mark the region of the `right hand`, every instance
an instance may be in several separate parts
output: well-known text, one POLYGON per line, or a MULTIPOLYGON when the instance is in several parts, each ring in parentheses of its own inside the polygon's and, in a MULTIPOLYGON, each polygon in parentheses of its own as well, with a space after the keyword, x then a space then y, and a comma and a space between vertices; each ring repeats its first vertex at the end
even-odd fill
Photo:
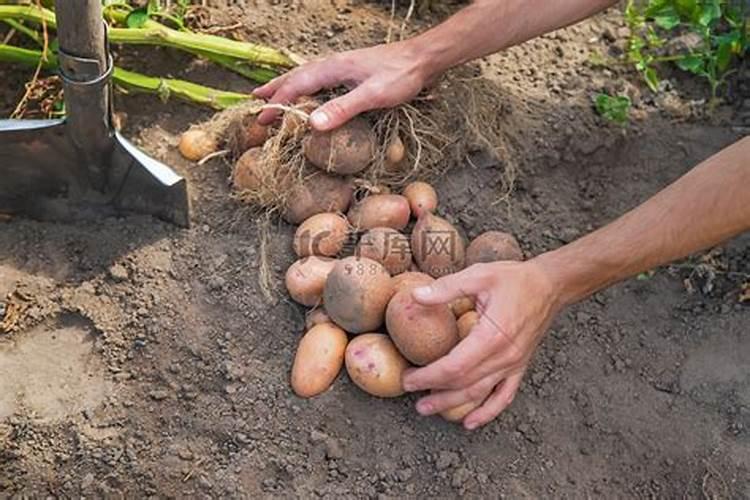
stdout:
MULTIPOLYGON (((302 96, 313 95, 322 89, 345 85, 351 89, 348 93, 325 103, 311 114, 310 123, 314 129, 322 131, 337 128, 358 114, 369 110, 393 107, 412 99, 432 80, 418 51, 409 41, 405 41, 335 54, 329 57, 307 63, 273 80, 254 91, 255 95, 275 104, 289 105, 302 96)), ((265 125, 271 123, 279 114, 279 110, 267 109, 258 116, 258 123, 265 125)))

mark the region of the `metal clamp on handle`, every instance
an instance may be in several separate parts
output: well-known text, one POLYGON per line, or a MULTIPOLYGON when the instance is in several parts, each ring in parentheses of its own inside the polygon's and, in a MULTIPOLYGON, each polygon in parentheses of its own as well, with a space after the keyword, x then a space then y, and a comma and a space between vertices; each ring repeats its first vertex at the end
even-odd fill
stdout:
POLYGON ((107 68, 102 69, 99 60, 95 59, 79 57, 65 52, 61 47, 58 51, 59 69, 59 74, 64 83, 74 85, 92 87, 100 86, 104 83, 108 82, 114 70, 114 65, 113 58, 110 51, 108 33, 108 25, 104 21, 104 34, 105 52, 107 68))

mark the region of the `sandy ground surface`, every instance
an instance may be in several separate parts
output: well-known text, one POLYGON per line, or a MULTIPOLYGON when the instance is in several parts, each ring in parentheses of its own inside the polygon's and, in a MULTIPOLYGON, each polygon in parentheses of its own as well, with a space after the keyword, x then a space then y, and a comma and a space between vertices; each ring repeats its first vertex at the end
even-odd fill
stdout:
MULTIPOLYGON (((750 239, 747 235, 714 250, 614 287, 565 312, 552 326, 512 407, 492 424, 474 434, 436 418, 418 418, 411 397, 385 401, 362 394, 343 373, 328 393, 308 401, 295 397, 287 384, 290 365, 306 312, 280 292, 269 302, 258 289, 258 233, 254 222, 228 195, 228 167, 219 160, 198 168, 181 159, 174 148, 180 132, 210 113, 180 104, 143 96, 118 99, 118 107, 128 113, 125 133, 189 179, 194 208, 192 229, 183 231, 147 217, 134 216, 77 224, 48 224, 19 219, 0 224, 0 298, 24 307, 19 330, 0 337, 0 496, 335 497, 663 497, 740 498, 750 496, 750 308, 739 302, 741 287, 750 277, 750 239)), ((489 228, 515 232, 528 256, 559 246, 613 219, 748 131, 750 87, 740 81, 729 103, 708 117, 694 101, 704 89, 675 75, 676 86, 654 98, 625 67, 600 68, 588 62, 592 52, 615 55, 622 49, 622 19, 614 10, 582 24, 541 38, 482 62, 482 73, 500 87, 514 156, 522 170, 511 204, 497 204, 502 165, 458 165, 437 184, 442 209, 472 237, 489 228), (635 103, 635 120, 626 131, 602 121, 593 110, 590 97, 603 89, 628 92, 635 103)), ((215 3, 214 23, 246 22, 238 34, 310 55, 382 41, 388 29, 388 9, 381 5, 328 2, 255 4, 244 10, 215 3)), ((138 61, 139 68, 247 91, 247 82, 161 49, 138 61)), ((274 280, 280 284, 291 258, 292 227, 280 222, 271 241, 274 280)), ((0 91, 0 110, 7 116, 29 71, 3 67, 9 85, 0 91)))

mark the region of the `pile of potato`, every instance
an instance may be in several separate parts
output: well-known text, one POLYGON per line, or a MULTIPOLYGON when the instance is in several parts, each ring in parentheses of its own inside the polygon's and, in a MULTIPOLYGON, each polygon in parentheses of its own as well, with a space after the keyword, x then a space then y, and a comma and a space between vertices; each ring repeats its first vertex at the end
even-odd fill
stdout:
MULTIPOLYGON (((299 259, 290 266, 285 277, 286 288, 293 300, 311 309, 307 315, 306 332, 300 341, 292 368, 291 386, 300 397, 313 397, 327 390, 344 366, 353 382, 364 391, 377 397, 390 398, 404 394, 401 380, 404 370, 412 366, 424 366, 448 354, 455 345, 468 334, 479 318, 472 298, 464 297, 448 305, 425 306, 416 302, 411 293, 413 289, 477 263, 504 260, 523 260, 523 253, 513 235, 497 231, 486 232, 467 245, 459 231, 450 222, 435 214, 439 201, 435 189, 425 182, 413 182, 399 194, 372 194, 355 203, 352 177, 368 167, 376 149, 376 136, 365 119, 356 118, 332 132, 310 132, 302 144, 306 161, 317 171, 291 192, 283 215, 287 221, 298 226, 293 243, 293 250, 299 259)), ((268 130, 262 130, 251 120, 239 129, 240 139, 232 142, 245 150, 234 167, 232 179, 236 190, 257 188, 265 179, 259 167, 268 130)), ((398 165, 405 158, 403 142, 396 140, 386 149, 387 164, 398 165)), ((477 406, 478 402, 452 409, 442 414, 448 420, 459 421, 477 406)))

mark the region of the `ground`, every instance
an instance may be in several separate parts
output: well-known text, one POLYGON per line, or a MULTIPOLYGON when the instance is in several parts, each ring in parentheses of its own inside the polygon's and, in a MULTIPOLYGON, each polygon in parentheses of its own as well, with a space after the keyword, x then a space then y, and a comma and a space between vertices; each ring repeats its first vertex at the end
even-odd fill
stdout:
MULTIPOLYGON (((328 393, 307 401, 294 396, 288 385, 290 365, 306 312, 280 290, 268 301, 258 288, 258 231, 248 212, 228 196, 228 167, 219 160, 198 168, 181 159, 175 149, 178 133, 210 113, 175 102, 163 104, 148 96, 118 98, 118 108, 128 113, 124 133, 189 178, 194 211, 191 229, 179 229, 147 217, 134 216, 74 224, 47 224, 17 218, 0 225, 0 298, 14 292, 5 308, 22 306, 20 330, 0 337, 0 496, 334 497, 451 496, 486 497, 682 497, 737 498, 750 496, 750 330, 750 308, 739 300, 742 285, 750 276, 750 238, 747 234, 710 252, 613 287, 566 311, 552 326, 512 407, 488 427, 472 433, 439 419, 417 417, 413 397, 384 401, 365 395, 342 374, 328 393)), ((437 185, 442 209, 471 236, 496 227, 516 233, 529 257, 557 247, 615 218, 687 171, 693 165, 747 133, 750 90, 740 79, 729 102, 708 116, 698 101, 702 86, 672 74, 675 85, 654 98, 624 66, 599 67, 589 62, 592 51, 615 56, 622 46, 622 22, 614 10, 575 27, 552 34, 484 61, 481 71, 501 88, 509 133, 522 172, 510 203, 498 203, 502 166, 480 161, 455 166, 437 185), (635 103, 635 121, 626 129, 603 122, 591 107, 591 96, 603 89, 629 92, 635 103)), ((334 1, 301 5, 276 2, 212 10, 215 24, 248 23, 239 34, 309 55, 382 41, 388 29, 388 6, 334 1)), ((160 50, 156 56, 125 55, 145 71, 170 73, 242 90, 247 84, 202 64, 160 50)), ((270 244, 276 283, 291 262, 292 227, 279 222, 270 244)), ((29 71, 6 67, 0 110, 7 116, 29 71)))

